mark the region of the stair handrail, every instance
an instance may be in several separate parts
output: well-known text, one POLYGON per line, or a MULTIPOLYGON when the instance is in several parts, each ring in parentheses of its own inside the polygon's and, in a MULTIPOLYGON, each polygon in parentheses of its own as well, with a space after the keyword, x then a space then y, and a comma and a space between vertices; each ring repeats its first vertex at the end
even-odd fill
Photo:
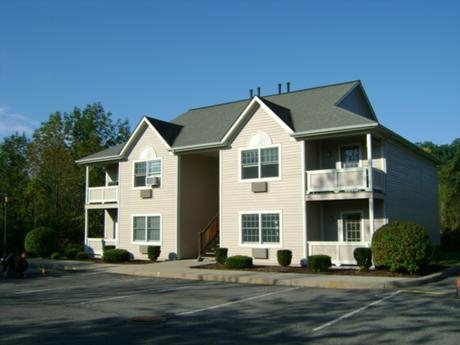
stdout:
POLYGON ((214 239, 218 237, 219 233, 219 216, 217 213, 208 223, 203 229, 203 230, 198 233, 198 255, 201 256, 203 252, 207 247, 214 239))

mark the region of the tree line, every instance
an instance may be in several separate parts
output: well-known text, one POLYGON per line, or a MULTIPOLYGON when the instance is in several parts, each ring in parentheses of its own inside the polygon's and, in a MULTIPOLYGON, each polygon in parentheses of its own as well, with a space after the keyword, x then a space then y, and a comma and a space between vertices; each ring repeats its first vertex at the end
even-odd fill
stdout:
POLYGON ((442 243, 445 248, 455 250, 460 250, 460 138, 456 138, 451 144, 437 145, 429 141, 418 144, 421 148, 438 159, 439 163, 438 170, 440 207, 441 237, 442 243))
POLYGON ((0 145, 0 192, 2 209, 0 213, 1 227, 0 233, 4 234, 5 206, 6 201, 7 238, 6 253, 22 251, 25 236, 31 229, 41 226, 50 227, 57 231, 62 245, 69 243, 83 243, 85 184, 85 169, 75 164, 76 160, 85 156, 126 141, 131 133, 127 120, 113 120, 111 112, 106 112, 100 103, 94 103, 86 106, 83 110, 77 107, 70 112, 55 112, 35 131, 30 139, 24 134, 17 133, 3 139, 0 145))
MULTIPOLYGON (((105 111, 101 103, 94 103, 86 106, 83 110, 77 107, 70 112, 55 112, 35 131, 30 139, 24 134, 17 133, 3 139, 0 145, 0 192, 2 208, 0 215, 0 226, 5 222, 5 195, 8 195, 7 210, 7 252, 22 250, 25 235, 32 229, 41 226, 46 226, 58 231, 61 244, 83 242, 85 187, 85 173, 84 168, 75 164, 75 160, 128 140, 130 132, 128 120, 113 120, 110 112, 105 111)), ((447 248, 460 249, 460 137, 450 144, 438 145, 428 142, 418 143, 419 147, 428 152, 439 160, 439 173, 440 215, 442 238, 447 248)), ((103 178, 96 169, 92 169, 91 181, 103 178)))

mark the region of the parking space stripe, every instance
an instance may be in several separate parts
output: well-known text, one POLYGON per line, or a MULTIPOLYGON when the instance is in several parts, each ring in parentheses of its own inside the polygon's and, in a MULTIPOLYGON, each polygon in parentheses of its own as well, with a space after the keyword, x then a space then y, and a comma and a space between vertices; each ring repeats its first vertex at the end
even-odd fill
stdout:
POLYGON ((205 311, 221 308, 236 304, 237 304, 253 300, 266 297, 277 294, 293 291, 299 289, 299 287, 294 287, 296 288, 291 288, 259 295, 254 296, 242 299, 235 301, 225 303, 211 306, 184 312, 178 313, 176 315, 182 316, 195 314, 198 313, 205 311))
POLYGON ((315 332, 323 329, 333 325, 341 321, 351 317, 354 315, 359 313, 369 308, 378 304, 395 296, 401 292, 402 291, 398 290, 387 296, 371 303, 358 309, 341 316, 331 321, 313 329, 312 332, 315 332))

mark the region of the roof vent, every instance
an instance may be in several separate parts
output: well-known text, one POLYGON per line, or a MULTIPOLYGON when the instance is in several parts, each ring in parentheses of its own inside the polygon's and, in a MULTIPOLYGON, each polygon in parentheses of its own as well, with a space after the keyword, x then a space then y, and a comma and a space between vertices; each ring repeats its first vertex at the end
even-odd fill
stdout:
POLYGON ((286 82, 287 93, 291 92, 290 91, 290 82, 286 82))
POLYGON ((261 88, 259 87, 257 87, 257 96, 260 97, 261 88))
POLYGON ((249 90, 250 98, 251 100, 253 97, 253 89, 251 89, 249 90))
POLYGON ((282 92, 282 84, 280 83, 278 83, 278 94, 281 94, 282 92))

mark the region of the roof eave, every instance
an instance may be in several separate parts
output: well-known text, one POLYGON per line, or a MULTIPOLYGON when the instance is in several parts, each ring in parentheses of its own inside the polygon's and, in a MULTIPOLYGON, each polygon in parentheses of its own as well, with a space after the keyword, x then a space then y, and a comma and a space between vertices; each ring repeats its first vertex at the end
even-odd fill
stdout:
POLYGON ((219 149, 227 147, 229 145, 225 142, 216 142, 212 143, 207 143, 203 144, 191 145, 176 147, 174 147, 170 150, 174 153, 181 153, 195 151, 201 151, 213 149, 219 149))
POLYGON ((372 123, 370 124, 344 126, 315 130, 294 133, 290 135, 296 139, 303 139, 321 137, 332 135, 342 134, 356 132, 358 131, 371 130, 379 126, 379 123, 372 123))
POLYGON ((110 162, 119 161, 123 159, 125 157, 118 155, 115 156, 99 157, 87 159, 80 159, 75 161, 76 164, 79 165, 86 165, 99 163, 110 162))

